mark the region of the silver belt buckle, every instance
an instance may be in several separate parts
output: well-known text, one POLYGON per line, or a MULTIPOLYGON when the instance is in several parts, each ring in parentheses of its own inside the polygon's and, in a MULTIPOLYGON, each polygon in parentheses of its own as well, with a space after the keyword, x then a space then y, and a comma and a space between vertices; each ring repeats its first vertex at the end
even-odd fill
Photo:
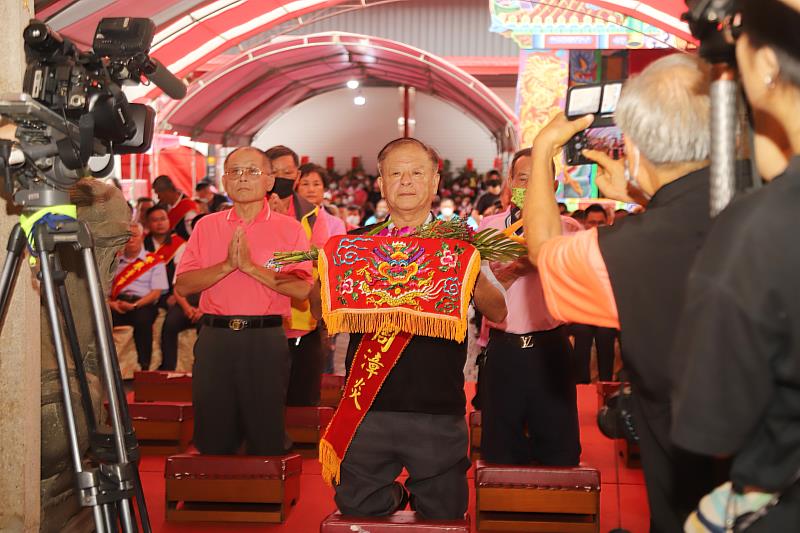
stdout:
POLYGON ((228 324, 229 329, 236 331, 244 330, 247 326, 247 321, 243 319, 231 319, 228 324))
POLYGON ((521 348, 524 349, 533 348, 535 344, 533 335, 522 335, 520 336, 521 344, 521 348))

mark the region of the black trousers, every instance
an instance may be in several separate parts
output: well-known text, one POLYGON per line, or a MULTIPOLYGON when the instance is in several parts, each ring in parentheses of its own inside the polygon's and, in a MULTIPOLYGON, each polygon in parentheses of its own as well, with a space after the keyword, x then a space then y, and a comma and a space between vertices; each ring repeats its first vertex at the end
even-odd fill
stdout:
POLYGON ((597 360, 599 381, 611 381, 613 377, 614 359, 615 355, 614 343, 618 333, 617 329, 578 324, 569 325, 569 333, 575 337, 575 345, 573 350, 574 364, 577 382, 587 384, 591 382, 591 351, 593 340, 597 348, 597 360))
POLYGON ((118 313, 112 310, 112 322, 114 326, 120 326, 124 325, 133 327, 134 342, 137 353, 138 362, 142 370, 148 371, 152 354, 153 332, 153 325, 157 316, 158 308, 156 304, 152 304, 133 309, 125 313, 118 313))
POLYGON ((518 336, 507 335, 497 330, 491 331, 486 360, 481 371, 482 434, 481 443, 481 455, 486 461, 505 464, 526 464, 535 463, 551 466, 573 466, 579 463, 581 450, 576 391, 570 360, 570 347, 563 326, 553 330, 534 333, 532 347, 523 348, 518 336))
POLYGON ((246 453, 250 455, 282 455, 292 446, 285 433, 284 426, 285 397, 289 370, 289 355, 282 327, 245 329, 237 331, 203 325, 194 349, 195 359, 193 370, 194 444, 202 454, 236 454, 244 441, 246 453))
POLYGON ((290 406, 319 406, 321 387, 321 379, 324 363, 324 353, 320 330, 318 328, 304 336, 296 339, 288 339, 288 345, 291 356, 291 369, 286 404, 290 406))
POLYGON ((168 308, 161 333, 161 340, 162 360, 159 370, 166 371, 175 371, 177 363, 178 341, 178 335, 183 331, 190 328, 199 326, 199 323, 193 323, 185 314, 179 305, 173 305, 168 308))
POLYGON ((683 524, 690 512, 694 510, 703 496, 728 479, 727 462, 721 461, 687 452, 673 445, 669 436, 671 421, 670 402, 653 402, 638 394, 636 384, 632 383, 634 421, 638 435, 651 518, 650 533, 670 533, 683 531, 683 524))
POLYGON ((467 456, 468 442, 467 426, 463 415, 440 415, 406 412, 371 411, 366 414, 355 435, 341 465, 340 484, 335 487, 335 501, 342 514, 357 516, 385 516, 393 513, 400 502, 394 483, 405 466, 409 476, 404 485, 411 495, 413 508, 426 519, 462 519, 467 510, 469 497, 466 473, 471 463, 467 456))

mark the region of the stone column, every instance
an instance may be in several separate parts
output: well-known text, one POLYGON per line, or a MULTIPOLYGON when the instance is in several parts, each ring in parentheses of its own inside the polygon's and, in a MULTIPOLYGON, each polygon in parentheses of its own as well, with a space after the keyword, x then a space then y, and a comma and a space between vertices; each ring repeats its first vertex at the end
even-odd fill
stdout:
MULTIPOLYGON (((39 297, 33 286, 30 269, 26 261, 21 268, 0 336, 0 531, 8 532, 37 531, 39 527, 40 453, 40 339, 41 335, 39 297)), ((32 14, 33 0, 0 0, 0 19, 4 22, 0 37, 0 48, 3 52, 3 59, 0 63, 0 93, 21 90, 24 67, 22 32, 32 14)), ((8 195, 4 194, 0 202, 0 259, 4 259, 6 239, 17 218, 18 211, 8 200, 8 195)))

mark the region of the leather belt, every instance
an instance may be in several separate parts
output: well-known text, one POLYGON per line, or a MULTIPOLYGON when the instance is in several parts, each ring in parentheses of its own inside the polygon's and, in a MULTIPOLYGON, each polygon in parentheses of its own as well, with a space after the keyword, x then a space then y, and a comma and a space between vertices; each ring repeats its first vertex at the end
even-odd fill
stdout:
POLYGON ((536 343, 536 337, 540 335, 549 333, 556 330, 533 332, 525 334, 515 334, 496 329, 490 329, 490 338, 494 337, 509 343, 518 344, 521 349, 530 349, 535 347, 536 343))
POLYGON ((282 317, 278 315, 254 316, 233 316, 211 315, 204 315, 202 319, 202 323, 207 326, 218 328, 226 328, 235 331, 240 331, 245 329, 264 328, 281 327, 283 323, 282 317))

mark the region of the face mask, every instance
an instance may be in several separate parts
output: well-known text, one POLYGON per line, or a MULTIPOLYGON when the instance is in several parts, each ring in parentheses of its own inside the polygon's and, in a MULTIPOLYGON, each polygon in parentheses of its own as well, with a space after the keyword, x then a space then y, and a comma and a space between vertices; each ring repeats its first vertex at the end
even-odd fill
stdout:
POLYGON ((626 157, 624 163, 624 175, 626 180, 634 187, 640 190, 645 197, 649 200, 652 197, 644 191, 638 181, 637 178, 639 170, 640 158, 640 153, 638 148, 634 148, 632 155, 635 161, 632 172, 630 171, 629 158, 626 157))
POLYGON ((379 209, 375 211, 375 217, 378 219, 383 219, 389 213, 385 210, 383 209, 379 209))
POLYGON ((281 199, 285 199, 292 195, 294 187, 294 180, 286 178, 280 177, 275 177, 274 184, 272 189, 272 193, 274 193, 281 199))
POLYGON ((511 201, 518 209, 523 209, 526 193, 527 188, 514 187, 516 188, 512 188, 512 196, 511 201))
POLYGON ((360 217, 357 215, 349 215, 346 220, 349 225, 354 226, 358 226, 360 222, 360 217))
POLYGON ((440 212, 443 218, 448 219, 450 219, 454 213, 454 210, 451 208, 441 208, 440 212))

